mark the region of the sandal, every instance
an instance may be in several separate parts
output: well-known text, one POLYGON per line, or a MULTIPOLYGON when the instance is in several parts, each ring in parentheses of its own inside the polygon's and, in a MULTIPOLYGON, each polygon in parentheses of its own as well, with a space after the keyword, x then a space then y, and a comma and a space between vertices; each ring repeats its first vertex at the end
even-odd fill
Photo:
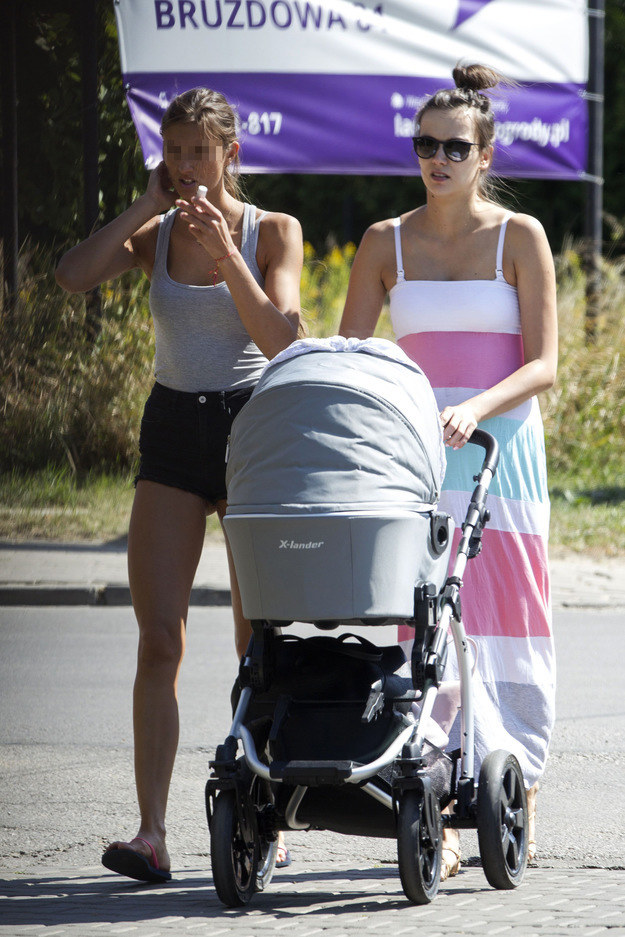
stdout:
POLYGON ((292 861, 292 857, 290 851, 287 847, 283 845, 278 845, 278 856, 277 860, 274 867, 278 869, 285 868, 291 865, 292 861))
POLYGON ((538 781, 532 787, 527 790, 528 829, 528 862, 533 862, 536 857, 537 848, 536 847, 536 836, 535 832, 536 820, 536 797, 540 786, 538 781))
POLYGON ((151 861, 142 854, 131 848, 130 844, 109 847, 102 856, 102 863, 107 869, 122 875, 139 881, 153 883, 164 883, 172 879, 171 872, 160 868, 155 850, 151 843, 140 837, 136 837, 130 842, 139 841, 149 847, 151 855, 151 861))
POLYGON ((441 856, 441 870, 440 881, 443 882, 459 873, 461 862, 461 855, 458 830, 446 826, 443 831, 443 842, 441 856))

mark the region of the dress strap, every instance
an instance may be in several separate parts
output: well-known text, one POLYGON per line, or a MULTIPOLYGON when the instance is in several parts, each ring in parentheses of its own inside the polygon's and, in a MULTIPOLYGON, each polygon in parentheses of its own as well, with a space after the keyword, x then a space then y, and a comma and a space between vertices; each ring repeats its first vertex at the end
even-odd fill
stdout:
POLYGON ((506 230, 508 222, 513 213, 508 213, 501 224, 497 248, 496 261, 496 280, 504 280, 503 267, 503 254, 506 230))
POLYGON ((397 272, 397 276, 396 283, 403 282, 405 278, 403 266, 403 262, 401 242, 401 217, 397 217, 393 219, 395 243, 396 262, 397 272))

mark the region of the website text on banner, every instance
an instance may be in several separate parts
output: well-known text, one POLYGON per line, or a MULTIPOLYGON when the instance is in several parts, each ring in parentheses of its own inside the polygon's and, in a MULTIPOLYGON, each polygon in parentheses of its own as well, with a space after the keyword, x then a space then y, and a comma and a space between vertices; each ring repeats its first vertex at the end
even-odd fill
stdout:
POLYGON ((448 84, 456 61, 485 63, 521 83, 521 88, 496 96, 498 150, 494 169, 504 176, 579 179, 586 169, 588 48, 587 4, 578 0, 257 0, 116 0, 122 70, 129 103, 149 168, 161 160, 160 118, 171 97, 199 84, 221 91, 238 109, 242 121, 243 169, 247 172, 406 174, 418 171, 410 149, 414 114, 425 97, 448 84))

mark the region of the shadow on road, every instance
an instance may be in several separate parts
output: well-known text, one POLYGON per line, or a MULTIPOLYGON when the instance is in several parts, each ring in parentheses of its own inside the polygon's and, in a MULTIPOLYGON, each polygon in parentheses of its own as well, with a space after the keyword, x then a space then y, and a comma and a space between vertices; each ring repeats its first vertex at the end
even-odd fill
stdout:
MULTIPOLYGON (((145 922, 202 919, 242 918, 253 912, 263 912, 276 919, 288 919, 304 912, 313 918, 319 914, 365 914, 409 907, 401 889, 397 868, 373 868, 333 871, 308 871, 275 878, 267 892, 257 894, 250 905, 240 909, 230 909, 223 906, 217 897, 210 877, 190 871, 164 887, 156 887, 110 877, 74 876, 50 876, 0 880, 3 925, 21 926, 145 922)), ((484 888, 461 888, 466 897, 488 888, 484 882, 484 888)))

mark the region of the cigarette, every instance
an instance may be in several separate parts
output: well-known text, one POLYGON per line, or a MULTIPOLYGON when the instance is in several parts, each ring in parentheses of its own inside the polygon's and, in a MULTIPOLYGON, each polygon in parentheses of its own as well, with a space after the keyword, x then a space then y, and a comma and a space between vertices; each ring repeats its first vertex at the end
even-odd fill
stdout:
POLYGON ((200 198, 206 198, 207 194, 207 187, 203 185, 198 185, 197 192, 197 197, 200 198))

